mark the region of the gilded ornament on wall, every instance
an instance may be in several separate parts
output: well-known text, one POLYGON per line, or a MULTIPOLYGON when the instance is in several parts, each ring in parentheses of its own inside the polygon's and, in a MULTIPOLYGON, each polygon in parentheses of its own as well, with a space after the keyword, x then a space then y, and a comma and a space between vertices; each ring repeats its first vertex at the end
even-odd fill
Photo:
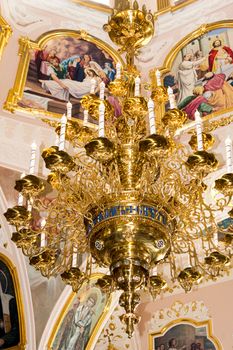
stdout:
POLYGON ((186 350, 186 349, 197 350, 201 350, 205 349, 212 350, 222 350, 222 346, 216 337, 215 338, 212 332, 212 323, 208 310, 202 301, 195 301, 185 304, 177 301, 169 308, 163 309, 156 312, 151 321, 149 339, 149 349, 152 350, 179 349, 186 350))
POLYGON ((10 37, 12 33, 12 29, 11 28, 1 15, 0 16, 0 58, 1 58, 3 51, 5 47, 8 42, 9 38, 10 37))

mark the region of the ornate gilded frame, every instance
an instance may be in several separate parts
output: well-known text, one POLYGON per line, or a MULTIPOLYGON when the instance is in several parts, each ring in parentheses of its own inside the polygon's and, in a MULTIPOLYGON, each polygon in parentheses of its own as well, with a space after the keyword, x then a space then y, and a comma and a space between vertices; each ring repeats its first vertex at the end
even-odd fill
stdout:
POLYGON ((0 260, 1 260, 5 263, 9 270, 11 274, 14 286, 15 292, 16 301, 17 305, 19 320, 20 341, 20 343, 16 346, 8 348, 7 350, 25 350, 27 342, 26 337, 26 332, 25 321, 24 310, 20 285, 16 268, 13 264, 11 260, 5 255, 1 253, 0 254, 0 260))
POLYGON ((9 39, 12 33, 12 30, 10 26, 4 19, 1 15, 0 17, 0 59, 1 59, 2 54, 5 47, 8 42, 9 39))
POLYGON ((208 339, 212 341, 216 348, 216 350, 223 350, 223 349, 220 343, 216 337, 214 337, 212 330, 212 324, 211 320, 199 321, 194 320, 189 318, 179 318, 179 319, 172 321, 162 328, 159 332, 151 333, 149 335, 149 350, 154 350, 153 345, 154 338, 163 336, 168 330, 177 325, 182 324, 188 324, 194 326, 195 328, 202 327, 206 327, 208 339))
POLYGON ((42 50, 45 46, 48 41, 55 38, 64 37, 62 36, 73 37, 85 40, 94 44, 108 53, 116 62, 121 62, 122 66, 124 63, 118 52, 113 49, 112 47, 101 40, 89 34, 85 30, 80 30, 80 31, 60 29, 61 30, 54 30, 41 35, 35 42, 26 37, 21 37, 19 40, 19 47, 18 54, 20 57, 19 63, 13 88, 9 90, 7 98, 3 108, 13 113, 17 111, 30 114, 37 116, 46 116, 60 118, 61 116, 60 114, 38 109, 18 106, 18 102, 22 99, 28 71, 30 60, 30 54, 31 50, 42 50))
MULTIPOLYGON (((47 348, 48 350, 52 350, 51 346, 52 346, 54 340, 61 324, 66 314, 66 313, 73 301, 73 300, 77 294, 77 293, 72 292, 68 298, 64 306, 63 307, 61 312, 59 316, 56 321, 51 333, 47 344, 47 348)), ((106 305, 93 330, 86 347, 85 350, 89 350, 92 349, 93 343, 99 330, 109 311, 111 305, 112 299, 110 295, 107 300, 106 305)), ((95 273, 91 276, 90 280, 96 280, 99 278, 103 277, 103 274, 99 273, 95 273)))
MULTIPOLYGON (((225 20, 215 22, 208 24, 204 24, 194 31, 188 34, 175 45, 170 52, 166 57, 164 61, 163 66, 157 67, 150 71, 151 82, 152 84, 152 88, 156 88, 156 78, 155 73, 158 68, 161 73, 162 77, 171 70, 174 61, 176 57, 180 50, 184 48, 187 44, 210 31, 221 28, 233 28, 233 21, 225 20)), ((233 108, 228 108, 208 115, 202 118, 203 123, 210 121, 216 117, 233 111, 233 108)), ((211 129, 213 130, 219 127, 229 125, 233 120, 233 116, 229 115, 224 117, 220 120, 214 122, 214 127, 211 129)), ((165 110, 164 106, 161 106, 158 111, 158 118, 160 121, 163 114, 164 114, 165 110)), ((194 127, 194 123, 189 123, 184 127, 184 131, 191 126, 194 127)))

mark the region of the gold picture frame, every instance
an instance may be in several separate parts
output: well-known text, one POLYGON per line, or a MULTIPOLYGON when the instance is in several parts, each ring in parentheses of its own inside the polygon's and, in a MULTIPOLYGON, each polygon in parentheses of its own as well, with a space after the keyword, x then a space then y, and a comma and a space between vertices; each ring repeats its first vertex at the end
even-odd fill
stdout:
MULTIPOLYGON (((49 337, 49 339, 47 343, 47 348, 48 350, 52 350, 52 346, 58 331, 61 325, 63 320, 73 301, 77 294, 82 290, 83 286, 87 285, 88 283, 87 281, 81 288, 79 292, 77 293, 71 292, 71 293, 62 309, 61 313, 57 319, 55 324, 49 337)), ((87 344, 85 350, 90 350, 92 347, 94 341, 98 332, 110 309, 110 308, 112 301, 112 297, 108 295, 107 294, 107 299, 105 307, 102 313, 94 327, 91 334, 87 344)), ((103 274, 99 273, 93 273, 90 278, 90 281, 96 280, 104 276, 103 274)))
POLYGON ((9 39, 12 33, 12 30, 10 26, 0 14, 0 59, 1 59, 3 51, 8 42, 9 39))
MULTIPOLYGON (((156 78, 156 70, 159 69, 163 80, 165 74, 171 71, 174 62, 179 52, 184 48, 190 43, 196 39, 214 30, 224 28, 233 28, 233 20, 223 20, 208 24, 204 24, 192 32, 187 35, 178 42, 167 55, 162 66, 154 68, 150 72, 152 90, 157 87, 156 78)), ((233 120, 233 114, 225 116, 217 121, 213 121, 213 127, 211 127, 211 121, 217 117, 228 113, 233 112, 233 107, 231 108, 223 109, 217 112, 214 112, 203 117, 202 119, 205 128, 205 123, 207 127, 206 133, 208 131, 208 127, 212 131, 219 127, 229 125, 233 120)), ((157 112, 158 114, 158 120, 160 121, 162 117, 165 112, 165 107, 163 103, 158 108, 157 112)), ((185 130, 190 128, 189 124, 186 124, 183 129, 185 130)), ((190 123, 192 128, 196 127, 190 123)))
POLYGON ((83 30, 78 31, 72 30, 60 29, 58 30, 54 30, 43 34, 35 41, 31 40, 26 37, 21 37, 19 40, 19 47, 18 54, 20 58, 16 75, 15 81, 13 87, 9 90, 7 98, 3 108, 8 111, 12 113, 17 111, 32 115, 41 117, 45 116, 50 117, 60 118, 62 113, 49 112, 43 109, 19 106, 18 104, 23 97, 24 89, 26 83, 29 66, 31 55, 31 50, 43 50, 48 42, 51 40, 56 39, 67 37, 83 40, 95 45, 99 49, 105 52, 113 59, 115 63, 119 62, 123 65, 125 65, 120 55, 112 47, 101 40, 89 34, 83 30))
POLYGON ((197 321, 193 319, 187 318, 180 318, 170 322, 163 327, 161 329, 159 332, 153 332, 149 334, 149 350, 155 350, 154 347, 154 341, 155 337, 161 337, 163 336, 170 330, 174 327, 178 325, 190 325, 196 328, 205 327, 206 327, 206 331, 207 337, 213 344, 215 346, 216 350, 223 350, 223 349, 218 339, 213 335, 212 322, 211 320, 197 321))
POLYGON ((5 264, 9 271, 11 275, 14 287, 16 301, 18 314, 19 322, 20 343, 16 346, 13 346, 9 348, 6 349, 8 350, 25 350, 26 348, 27 341, 26 336, 26 331, 25 322, 24 309, 22 299, 21 289, 16 268, 16 267, 9 258, 5 255, 1 253, 0 254, 0 260, 5 264))

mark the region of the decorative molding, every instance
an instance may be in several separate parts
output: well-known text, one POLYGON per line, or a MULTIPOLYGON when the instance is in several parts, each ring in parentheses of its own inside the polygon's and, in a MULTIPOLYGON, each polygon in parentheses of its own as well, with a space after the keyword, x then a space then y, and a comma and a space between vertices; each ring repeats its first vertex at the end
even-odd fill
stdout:
POLYGON ((12 30, 8 23, 6 22, 4 18, 0 15, 0 58, 1 60, 2 53, 4 49, 7 44, 10 37, 12 33, 12 30))
POLYGON ((34 14, 33 11, 29 11, 28 9, 28 5, 26 4, 24 0, 20 1, 20 2, 13 0, 8 0, 6 1, 2 1, 1 5, 6 16, 16 29, 20 30, 22 32, 27 32, 40 27, 44 24, 48 25, 49 21, 49 18, 46 19, 37 14, 34 14))
POLYGON ((179 301, 175 301, 170 308, 161 309, 154 314, 149 324, 149 331, 154 333, 158 332, 169 323, 179 318, 192 319, 196 321, 204 321, 210 319, 209 310, 205 305, 203 301, 195 301, 185 304, 179 301))
POLYGON ((179 301, 175 301, 170 308, 161 309, 155 313, 149 325, 149 350, 154 350, 154 339, 161 337, 167 333, 167 331, 176 326, 183 324, 191 325, 195 328, 206 327, 206 333, 207 337, 214 345, 216 350, 223 350, 222 346, 220 342, 213 334, 211 317, 208 310, 203 301, 193 301, 185 304, 179 301))

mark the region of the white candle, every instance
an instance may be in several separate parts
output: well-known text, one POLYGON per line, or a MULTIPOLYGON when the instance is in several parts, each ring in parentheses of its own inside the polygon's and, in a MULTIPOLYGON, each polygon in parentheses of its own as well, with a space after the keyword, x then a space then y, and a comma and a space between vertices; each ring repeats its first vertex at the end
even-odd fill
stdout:
POLYGON ((66 129, 67 119, 65 115, 63 115, 61 119, 60 133, 59 144, 59 150, 64 150, 65 148, 65 137, 66 129))
POLYGON ((203 151, 203 146, 202 129, 202 120, 200 114, 198 110, 196 110, 195 113, 196 128, 197 138, 197 150, 199 151, 203 151))
POLYGON ((158 269, 156 265, 152 270, 152 271, 151 275, 155 276, 153 275, 158 275, 158 269))
POLYGON ((103 137, 105 136, 104 123, 105 107, 104 103, 101 103, 99 107, 99 137, 103 137))
POLYGON ((161 74, 159 70, 157 68, 156 72, 156 76, 157 86, 161 86, 162 85, 161 82, 161 74))
POLYGON ((177 108, 177 105, 175 99, 175 95, 173 93, 173 89, 170 87, 168 87, 167 92, 168 90, 168 94, 170 106, 171 109, 176 108, 177 108))
POLYGON ((91 82, 90 94, 95 94, 96 82, 97 81, 93 78, 92 77, 91 82))
POLYGON ((41 247, 42 248, 46 246, 46 235, 44 231, 44 228, 46 224, 46 219, 42 219, 41 224, 41 231, 42 229, 40 237, 41 239, 40 245, 41 247))
POLYGON ((141 83, 140 77, 136 77, 135 80, 135 97, 141 96, 140 95, 140 81, 141 83))
POLYGON ((78 254, 77 247, 74 246, 73 248, 72 261, 72 267, 77 267, 78 263, 78 254))
POLYGON ((120 79, 121 77, 121 64, 118 62, 116 65, 116 79, 120 79))
POLYGON ((29 199, 27 202, 27 209, 30 213, 32 210, 32 203, 29 199))
POLYGON ((227 171, 228 173, 232 173, 233 172, 232 159, 232 139, 231 141, 230 137, 227 137, 226 141, 225 139, 226 155, 226 159, 227 171))
POLYGON ((150 98, 148 102, 149 118, 149 124, 150 130, 150 134, 155 134, 156 132, 155 120, 154 109, 154 103, 152 99, 150 98))
POLYGON ((102 100, 104 100, 105 87, 105 83, 102 81, 100 84, 100 91, 99 98, 102 100))
POLYGON ((72 117, 72 103, 71 105, 70 101, 68 101, 67 106, 67 119, 71 119, 72 117))
POLYGON ((18 206, 23 206, 24 197, 23 197, 22 193, 19 193, 18 198, 18 206))
POLYGON ((31 148, 31 155, 29 169, 29 174, 34 174, 35 170, 36 155, 37 145, 34 143, 32 143, 31 148))
POLYGON ((183 254, 179 254, 178 257, 178 265, 180 268, 182 270, 190 266, 190 262, 189 255, 188 253, 181 253, 183 254))
POLYGON ((60 137, 57 133, 55 139, 55 146, 59 147, 59 141, 60 137))
POLYGON ((83 125, 86 126, 87 126, 88 122, 88 110, 84 110, 84 116, 83 125))
MULTIPOLYGON (((23 197, 22 193, 19 193, 18 198, 18 204, 19 206, 23 206, 24 197, 23 197)), ((22 173, 20 177, 21 180, 25 175, 25 173, 22 173)))
POLYGON ((218 239, 218 232, 215 232, 213 235, 213 242, 215 246, 218 246, 218 242, 219 244, 218 239))

